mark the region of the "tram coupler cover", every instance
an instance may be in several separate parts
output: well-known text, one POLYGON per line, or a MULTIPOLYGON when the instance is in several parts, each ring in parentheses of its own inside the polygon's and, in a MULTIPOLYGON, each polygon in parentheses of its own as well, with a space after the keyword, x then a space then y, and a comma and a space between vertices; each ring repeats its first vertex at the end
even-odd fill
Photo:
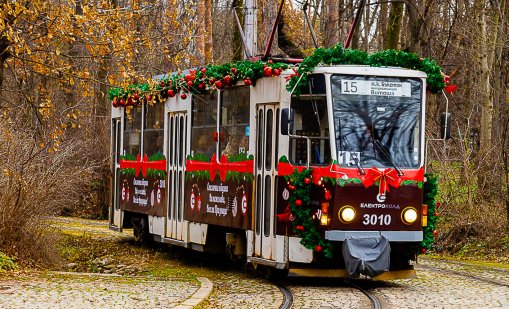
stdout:
POLYGON ((388 240, 382 235, 374 237, 355 237, 347 236, 343 244, 342 251, 345 263, 346 270, 351 277, 359 277, 360 274, 373 278, 389 270, 390 264, 390 245, 388 240))

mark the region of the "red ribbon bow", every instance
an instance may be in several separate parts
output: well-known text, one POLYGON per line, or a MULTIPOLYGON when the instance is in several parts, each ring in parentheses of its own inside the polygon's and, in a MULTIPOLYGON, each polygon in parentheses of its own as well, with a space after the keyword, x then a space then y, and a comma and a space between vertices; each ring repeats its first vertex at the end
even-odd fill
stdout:
POLYGON ((395 188, 399 187, 402 180, 395 169, 388 168, 383 171, 378 170, 376 167, 372 167, 371 169, 367 170, 366 174, 362 178, 363 183, 366 188, 371 186, 379 181, 379 195, 385 195, 389 190, 389 185, 395 188))
POLYGON ((193 171, 208 171, 210 176, 210 180, 213 181, 215 177, 216 173, 218 173, 222 181, 226 181, 226 175, 228 171, 243 173, 248 173, 252 174, 254 170, 254 164, 253 160, 249 160, 238 162, 228 162, 227 156, 222 155, 219 162, 217 162, 215 153, 213 154, 210 162, 206 162, 191 160, 186 160, 186 171, 190 172, 193 171))
POLYGON ((135 169, 135 175, 138 176, 141 169, 141 171, 143 176, 146 177, 147 175, 147 170, 150 169, 166 171, 166 160, 162 160, 148 161, 148 157, 146 154, 142 159, 139 154, 135 161, 124 160, 120 160, 120 168, 123 169, 127 168, 131 168, 135 169))

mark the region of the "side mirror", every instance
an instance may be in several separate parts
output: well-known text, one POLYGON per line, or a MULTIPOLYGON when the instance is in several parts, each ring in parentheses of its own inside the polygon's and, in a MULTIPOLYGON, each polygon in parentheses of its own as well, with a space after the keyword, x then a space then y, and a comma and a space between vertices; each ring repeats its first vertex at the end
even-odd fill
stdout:
POLYGON ((451 139, 451 113, 445 113, 445 112, 441 114, 440 121, 440 135, 441 139, 451 139))
POLYGON ((290 108, 283 108, 281 111, 281 134, 284 135, 289 135, 292 131, 293 133, 294 110, 290 108))

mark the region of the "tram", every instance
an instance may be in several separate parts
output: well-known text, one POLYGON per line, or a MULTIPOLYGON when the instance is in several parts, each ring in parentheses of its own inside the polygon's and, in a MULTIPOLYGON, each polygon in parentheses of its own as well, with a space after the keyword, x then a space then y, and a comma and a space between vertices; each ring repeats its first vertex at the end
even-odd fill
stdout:
POLYGON ((427 74, 421 71, 397 67, 376 67, 365 65, 319 65, 305 75, 297 76, 295 68, 270 62, 263 64, 274 72, 258 79, 255 84, 247 79, 220 85, 209 78, 206 90, 197 79, 206 77, 206 68, 183 72, 180 81, 191 80, 201 91, 189 92, 185 85, 177 92, 163 81, 153 96, 142 94, 138 88, 125 89, 123 100, 117 92, 111 112, 111 155, 112 189, 109 224, 111 229, 119 231, 132 227, 136 238, 147 239, 204 252, 227 252, 233 259, 243 259, 246 263, 278 272, 307 276, 353 277, 364 276, 381 280, 415 277, 414 265, 427 221, 428 207, 423 200, 425 153, 425 121, 427 74), (301 86, 289 89, 287 81, 296 77, 301 86))

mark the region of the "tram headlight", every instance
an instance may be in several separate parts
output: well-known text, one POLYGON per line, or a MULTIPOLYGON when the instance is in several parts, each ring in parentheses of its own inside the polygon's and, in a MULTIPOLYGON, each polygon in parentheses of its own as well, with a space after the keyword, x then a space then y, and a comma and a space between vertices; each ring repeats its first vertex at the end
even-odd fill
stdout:
POLYGON ((404 223, 409 225, 414 223, 417 219, 418 216, 417 211, 415 208, 411 207, 408 207, 404 209, 401 216, 402 220, 404 223))
POLYGON ((356 214, 355 209, 351 206, 347 205, 342 207, 339 212, 339 218, 341 222, 346 223, 351 223, 355 218, 356 214))

